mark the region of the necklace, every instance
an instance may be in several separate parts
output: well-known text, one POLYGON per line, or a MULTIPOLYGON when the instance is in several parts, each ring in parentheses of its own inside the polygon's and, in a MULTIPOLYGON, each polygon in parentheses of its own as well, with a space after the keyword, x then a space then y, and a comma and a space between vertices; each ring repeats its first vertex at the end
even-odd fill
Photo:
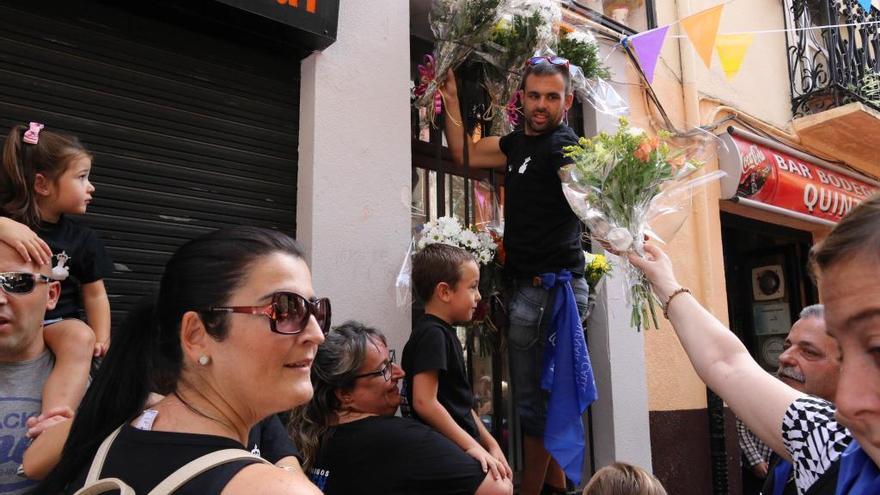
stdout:
POLYGON ((172 393, 184 406, 192 412, 197 415, 213 421, 227 428, 229 426, 217 419, 213 417, 208 415, 197 409, 182 398, 175 389, 172 393))

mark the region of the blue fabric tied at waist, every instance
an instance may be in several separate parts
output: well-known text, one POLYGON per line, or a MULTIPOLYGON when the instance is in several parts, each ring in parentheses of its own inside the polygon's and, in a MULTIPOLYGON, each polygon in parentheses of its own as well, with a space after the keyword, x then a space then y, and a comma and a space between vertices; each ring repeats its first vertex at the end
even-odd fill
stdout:
POLYGON ((544 446, 564 470, 567 477, 576 484, 580 484, 585 454, 586 440, 582 417, 587 408, 598 396, 580 316, 571 284, 572 275, 568 270, 557 273, 545 273, 540 275, 543 287, 551 292, 553 305, 550 321, 547 330, 540 387, 550 393, 544 437, 544 446))

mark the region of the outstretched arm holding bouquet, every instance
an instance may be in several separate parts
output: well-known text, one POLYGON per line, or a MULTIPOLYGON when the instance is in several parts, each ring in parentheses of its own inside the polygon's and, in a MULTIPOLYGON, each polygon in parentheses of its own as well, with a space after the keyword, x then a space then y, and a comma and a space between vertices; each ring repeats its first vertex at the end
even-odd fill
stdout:
POLYGON ((752 357, 739 339, 707 310, 688 292, 676 292, 683 287, 677 280, 669 257, 657 247, 648 243, 644 247, 645 257, 629 254, 630 262, 645 273, 661 303, 666 307, 668 316, 691 362, 703 382, 724 400, 738 417, 763 441, 776 452, 789 458, 783 440, 781 427, 786 410, 796 399, 806 396, 765 372, 752 357))

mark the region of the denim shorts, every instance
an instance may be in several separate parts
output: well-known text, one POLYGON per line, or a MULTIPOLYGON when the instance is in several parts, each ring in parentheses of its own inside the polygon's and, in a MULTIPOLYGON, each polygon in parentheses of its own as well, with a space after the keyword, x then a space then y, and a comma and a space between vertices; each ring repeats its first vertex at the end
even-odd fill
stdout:
MULTIPOLYGON (((540 388, 541 369, 543 361, 544 341, 545 332, 552 309, 551 291, 539 286, 533 286, 531 280, 516 280, 508 288, 508 344, 510 376, 516 408, 524 435, 542 437, 545 425, 548 394, 540 388)), ((585 277, 573 278, 571 282, 578 309, 582 317, 587 313, 589 290, 585 277)))

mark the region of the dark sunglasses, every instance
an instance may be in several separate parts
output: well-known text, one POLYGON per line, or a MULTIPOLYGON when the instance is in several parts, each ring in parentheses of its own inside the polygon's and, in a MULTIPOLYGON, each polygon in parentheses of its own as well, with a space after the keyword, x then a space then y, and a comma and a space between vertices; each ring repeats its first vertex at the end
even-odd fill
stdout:
POLYGON ((393 367, 395 360, 396 353, 394 349, 390 349, 389 352, 389 358, 382 363, 382 367, 376 371, 355 375, 353 379, 372 376, 377 376, 381 375, 385 380, 386 382, 390 380, 393 372, 393 367))
POLYGON ((52 280, 46 275, 23 272, 2 272, 0 275, 0 286, 5 293, 10 294, 14 294, 18 295, 27 294, 33 291, 37 282, 49 283, 52 280))
POLYGON ((270 319, 270 330, 276 333, 288 335, 298 334, 304 330, 308 323, 310 317, 314 316, 320 328, 325 335, 329 332, 331 319, 331 305, 328 298, 314 298, 310 300, 291 292, 280 292, 272 294, 272 301, 268 305, 259 306, 211 307, 205 312, 245 313, 265 316, 270 319))
POLYGON ((556 56, 551 57, 547 56, 539 56, 528 59, 526 65, 531 66, 539 65, 545 63, 549 63, 553 65, 564 66, 568 71, 570 64, 569 60, 562 57, 556 56))

